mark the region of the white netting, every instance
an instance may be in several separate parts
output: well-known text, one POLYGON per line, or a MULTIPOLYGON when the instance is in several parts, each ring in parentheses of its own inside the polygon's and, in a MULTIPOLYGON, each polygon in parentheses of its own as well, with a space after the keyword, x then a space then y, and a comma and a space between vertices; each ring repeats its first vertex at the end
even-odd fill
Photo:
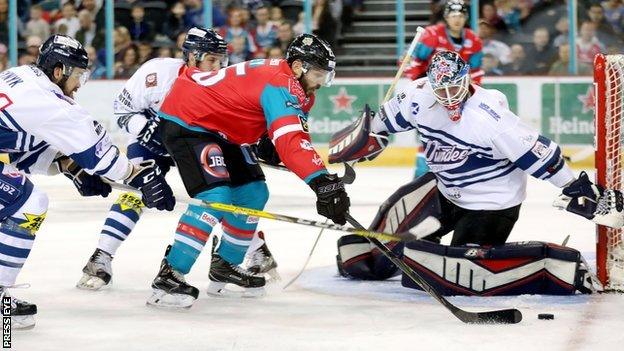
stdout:
MULTIPOLYGON (((606 172, 605 187, 624 191, 622 179, 622 131, 624 99, 624 55, 610 55, 606 57, 605 76, 605 137, 605 150, 606 172)), ((606 268, 608 280, 607 289, 624 290, 624 247, 621 229, 605 228, 606 242, 606 268)), ((600 94, 595 98, 600 98, 600 94)))

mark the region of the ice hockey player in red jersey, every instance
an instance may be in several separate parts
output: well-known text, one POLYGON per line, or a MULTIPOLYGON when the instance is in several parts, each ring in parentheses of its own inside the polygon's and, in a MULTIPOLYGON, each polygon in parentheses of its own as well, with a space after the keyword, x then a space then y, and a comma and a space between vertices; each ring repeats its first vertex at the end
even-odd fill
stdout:
MULTIPOLYGON (((164 144, 176 163, 187 191, 194 198, 206 201, 228 203, 262 210, 268 196, 268 190, 251 146, 260 139, 257 156, 264 160, 280 160, 317 193, 317 212, 343 225, 350 202, 342 182, 336 175, 328 173, 322 160, 312 146, 308 132, 307 113, 313 105, 315 90, 332 83, 335 66, 335 56, 327 43, 313 35, 303 34, 293 40, 287 51, 286 59, 254 60, 241 63, 213 72, 202 72, 193 68, 187 69, 175 82, 159 113, 163 120, 161 134, 164 144)), ((228 214, 219 211, 191 205, 179 221, 174 242, 168 249, 160 270, 152 285, 154 292, 147 302, 151 305, 169 307, 190 307, 198 296, 198 289, 185 282, 184 275, 188 273, 204 246, 214 226, 221 221, 223 233, 220 245, 214 252, 211 261, 208 294, 219 295, 258 296, 264 293, 265 279, 239 267, 258 223, 258 218, 228 214), (228 283, 238 285, 238 291, 226 289, 228 283)))
POLYGON ((429 65, 429 62, 434 53, 438 51, 454 51, 460 54, 463 60, 469 63, 472 83, 479 84, 484 73, 481 68, 483 55, 482 50, 483 45, 481 39, 470 29, 464 27, 468 17, 468 10, 463 0, 449 0, 445 5, 443 14, 445 23, 436 24, 426 27, 426 31, 421 38, 415 49, 410 67, 405 71, 405 75, 413 80, 425 76, 429 65))

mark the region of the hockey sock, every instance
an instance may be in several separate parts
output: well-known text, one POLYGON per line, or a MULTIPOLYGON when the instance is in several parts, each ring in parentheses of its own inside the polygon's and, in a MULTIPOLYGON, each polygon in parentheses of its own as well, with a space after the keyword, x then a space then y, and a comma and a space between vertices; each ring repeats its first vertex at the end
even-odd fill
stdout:
MULTIPOLYGON (((219 222, 223 216, 223 212, 206 208, 201 206, 197 206, 189 205, 188 209, 182 216, 177 227, 174 238, 174 242, 168 255, 167 260, 172 267, 183 274, 187 274, 194 264, 206 243, 212 230, 219 222)), ((231 203, 231 192, 229 186, 220 186, 201 193, 194 197, 206 201, 227 203, 231 203)))
POLYGON ((142 212, 144 205, 138 195, 131 193, 125 193, 120 195, 118 199, 111 207, 100 234, 98 248, 114 256, 118 248, 129 235, 138 221, 142 212))
MULTIPOLYGON (((218 249, 219 255, 226 261, 232 264, 238 264, 242 263, 246 252, 249 247, 258 224, 258 218, 239 215, 228 214, 224 215, 222 222, 223 232, 221 243, 218 249)), ((256 181, 232 188, 232 198, 233 204, 259 210, 263 210, 268 198, 268 190, 265 181, 256 181)))
POLYGON ((0 286, 10 286, 14 285, 18 274, 25 262, 31 250, 35 239, 35 235, 41 224, 45 218, 48 206, 48 199, 46 194, 34 188, 30 194, 24 195, 28 197, 25 203, 11 215, 0 222, 0 286))

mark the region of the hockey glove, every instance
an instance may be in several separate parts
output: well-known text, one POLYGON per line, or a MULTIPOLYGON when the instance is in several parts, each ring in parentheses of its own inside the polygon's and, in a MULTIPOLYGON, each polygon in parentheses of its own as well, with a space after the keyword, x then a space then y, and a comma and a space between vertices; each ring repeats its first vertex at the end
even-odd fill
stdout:
POLYGON ((144 161, 139 164, 134 166, 135 168, 131 175, 123 183, 138 189, 142 192, 142 200, 146 207, 151 208, 156 208, 160 210, 172 211, 175 205, 175 199, 172 190, 166 181, 162 172, 152 159, 148 161, 144 161))
POLYGON ((335 223, 343 225, 346 223, 345 214, 349 211, 350 201, 344 189, 344 185, 341 179, 335 174, 322 174, 311 180, 309 184, 316 194, 318 199, 316 203, 318 215, 319 214, 330 219, 335 223))
POLYGON ((99 175, 91 175, 86 172, 72 159, 66 156, 61 156, 54 160, 60 173, 62 173, 73 182, 74 185, 82 196, 98 196, 107 197, 112 190, 110 185, 104 182, 99 175))
POLYGON ((139 144, 155 154, 161 156, 168 155, 167 151, 161 140, 159 128, 160 123, 160 119, 158 116, 154 116, 149 119, 137 137, 139 144))
POLYGON ((275 166, 280 164, 281 160, 277 152, 273 143, 266 134, 265 134, 254 147, 254 151, 257 157, 261 160, 265 162, 270 165, 274 165, 275 166))
POLYGON ((611 190, 606 192, 601 186, 592 183, 585 172, 581 172, 578 179, 577 179, 563 188, 562 192, 552 205, 584 217, 598 224, 618 228, 624 225, 624 218, 622 212, 622 194, 618 191, 611 190))

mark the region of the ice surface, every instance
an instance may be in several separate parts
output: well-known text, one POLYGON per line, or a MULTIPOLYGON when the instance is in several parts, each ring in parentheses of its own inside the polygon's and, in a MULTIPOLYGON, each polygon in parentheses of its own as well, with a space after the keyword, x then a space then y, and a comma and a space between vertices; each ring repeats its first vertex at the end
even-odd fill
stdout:
MULTIPOLYGON (((463 324, 426 294, 401 287, 399 281, 375 282, 351 282, 336 277, 334 261, 338 232, 325 231, 305 274, 285 292, 280 287, 299 271, 316 237, 317 229, 292 224, 262 220, 260 225, 278 262, 283 281, 270 287, 266 298, 239 300, 207 297, 205 293, 209 263, 208 249, 201 256, 186 279, 201 290, 200 298, 190 310, 183 312, 155 310, 144 305, 151 291, 150 284, 157 271, 166 245, 170 243, 183 205, 170 214, 148 210, 113 261, 114 276, 112 287, 106 291, 90 292, 74 288, 83 266, 95 248, 101 224, 115 195, 107 198, 80 198, 66 177, 34 177, 34 182, 50 195, 50 210, 17 283, 31 283, 30 289, 12 289, 14 296, 38 304, 37 326, 31 331, 13 331, 13 350, 391 350, 498 350, 621 350, 624 344, 624 295, 603 295, 564 297, 527 296, 487 298, 451 298, 453 302, 468 310, 518 307, 525 318, 519 325, 491 326, 463 324), (537 320, 537 313, 554 313, 554 321, 537 320)), ((527 197, 510 241, 541 240, 559 243, 570 233, 569 244, 593 258, 595 226, 581 218, 555 209, 549 206, 558 190, 550 184, 530 179, 527 197)), ((358 179, 347 188, 352 200, 352 215, 365 225, 371 221, 380 203, 398 187, 411 179, 412 170, 407 168, 362 168, 357 169, 358 179)), ((315 214, 313 192, 292 174, 275 170, 266 170, 268 182, 272 195, 266 210, 313 219, 323 219, 315 214)), ((183 187, 175 174, 168 176, 177 191, 184 195, 183 187)))

